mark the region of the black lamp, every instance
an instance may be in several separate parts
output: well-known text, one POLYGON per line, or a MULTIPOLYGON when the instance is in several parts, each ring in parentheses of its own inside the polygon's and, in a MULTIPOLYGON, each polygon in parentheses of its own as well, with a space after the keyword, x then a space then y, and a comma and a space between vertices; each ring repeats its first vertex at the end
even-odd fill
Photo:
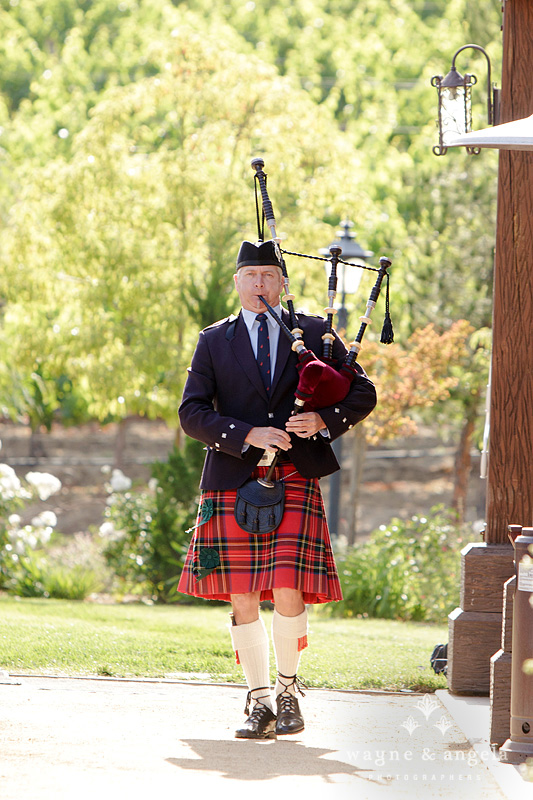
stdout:
MULTIPOLYGON (((341 247, 342 251, 340 258, 355 267, 364 267, 367 260, 373 256, 374 252, 363 249, 356 239, 353 230, 353 222, 347 219, 340 223, 341 230, 337 231, 335 240, 330 246, 336 245, 341 247)), ((339 269, 341 303, 338 312, 338 321, 337 328, 346 331, 348 319, 348 314, 346 306, 346 294, 353 294, 357 291, 362 273, 360 269, 353 269, 341 263, 339 269)), ((328 247, 319 250, 320 254, 329 257, 331 252, 328 247)), ((331 265, 326 262, 326 269, 328 276, 331 265)))
MULTIPOLYGON (((346 307, 346 295, 355 293, 358 288, 362 273, 360 267, 364 267, 368 259, 372 257, 374 253, 361 247, 355 236, 353 229, 354 223, 346 219, 340 223, 340 229, 336 233, 336 239, 330 246, 319 250, 320 254, 327 257, 331 255, 329 247, 334 245, 341 247, 342 251, 340 257, 342 261, 349 262, 350 266, 343 263, 339 263, 339 270, 341 302, 338 311, 338 319, 337 328, 346 332, 348 321, 348 311, 346 307)), ((339 535, 340 523, 339 513, 341 486, 341 471, 336 471, 330 477, 328 521, 333 538, 339 535)), ((332 443, 332 449, 342 467, 342 455, 343 437, 339 437, 332 443)), ((331 267, 331 263, 326 262, 325 265, 328 278, 331 267)))
MULTIPOLYGON (((438 112, 439 144, 433 147, 434 154, 439 156, 446 154, 450 141, 472 130, 471 88, 477 83, 476 75, 467 74, 463 77, 458 71, 455 65, 456 58, 460 52, 466 49, 474 49, 483 53, 487 61, 488 72, 487 87, 487 103, 488 125, 496 125, 499 121, 499 90, 491 82, 491 63, 487 52, 481 47, 475 44, 467 44, 458 49, 453 57, 450 71, 444 78, 440 75, 433 76, 430 83, 438 89, 438 112)), ((480 147, 466 147, 468 154, 476 154, 480 153, 480 147)))

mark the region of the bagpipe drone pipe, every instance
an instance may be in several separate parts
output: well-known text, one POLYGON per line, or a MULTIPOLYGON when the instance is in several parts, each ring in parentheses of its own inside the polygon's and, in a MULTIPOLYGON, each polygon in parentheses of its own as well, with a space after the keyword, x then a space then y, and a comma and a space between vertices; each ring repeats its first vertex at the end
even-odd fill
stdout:
MULTIPOLYGON (((334 307, 337 287, 337 267, 339 263, 351 265, 340 258, 342 251, 341 247, 335 244, 329 247, 330 259, 282 250, 276 230, 276 221, 267 189, 267 177, 263 169, 264 163, 263 158, 254 158, 250 164, 255 171, 256 209, 259 241, 264 241, 264 224, 265 220, 270 231, 275 253, 283 275, 284 294, 281 299, 286 302, 291 324, 290 330, 263 297, 259 297, 290 343, 298 358, 299 377, 292 414, 308 411, 316 411, 342 401, 348 394, 352 381, 358 373, 355 366, 366 329, 371 322, 371 315, 376 306, 384 278, 387 282, 385 318, 381 336, 381 343, 388 344, 393 343, 393 331, 389 311, 389 269, 392 262, 383 255, 379 260, 379 269, 366 265, 362 267, 378 273, 368 299, 364 315, 360 317, 360 327, 340 368, 333 367, 332 352, 335 339, 333 321, 336 311, 334 307), (295 256, 330 262, 331 268, 328 284, 328 306, 325 310, 326 316, 322 353, 319 357, 306 348, 294 308, 294 297, 289 290, 289 279, 283 253, 295 256), (260 218, 257 184, 260 188, 263 226, 260 218)), ((273 487, 272 475, 277 459, 276 455, 265 478, 259 480, 262 486, 273 487)))

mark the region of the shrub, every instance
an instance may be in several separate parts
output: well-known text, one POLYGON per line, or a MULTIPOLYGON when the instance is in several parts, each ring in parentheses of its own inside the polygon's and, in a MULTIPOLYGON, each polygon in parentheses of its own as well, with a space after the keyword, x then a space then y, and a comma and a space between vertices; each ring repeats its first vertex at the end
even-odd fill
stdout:
POLYGON ((54 531, 58 519, 53 511, 44 509, 31 519, 31 524, 23 525, 20 515, 26 504, 37 499, 45 501, 61 488, 61 482, 52 474, 41 472, 29 472, 21 480, 12 468, 5 464, 0 464, 0 588, 17 595, 27 597, 52 597, 66 599, 84 599, 90 594, 102 588, 104 572, 93 542, 89 537, 78 536, 63 539, 54 531))
POLYGON ((53 511, 45 510, 32 519, 31 524, 22 525, 22 520, 18 512, 22 510, 26 504, 37 499, 44 501, 61 488, 61 482, 54 476, 48 473, 30 472, 21 480, 10 466, 0 463, 0 588, 15 591, 19 578, 29 584, 34 576, 34 564, 27 561, 34 552, 49 543, 57 519, 53 511), (27 567, 28 575, 23 575, 27 567))
POLYGON ((186 531, 194 524, 196 513, 196 500, 203 456, 203 449, 200 443, 187 438, 183 454, 175 448, 170 452, 167 462, 155 462, 152 466, 152 478, 146 490, 132 491, 129 479, 115 471, 108 487, 110 494, 104 520, 99 532, 106 541, 104 554, 108 564, 124 585, 142 590, 146 587, 155 600, 162 602, 185 600, 185 596, 176 594, 176 587, 183 565, 190 537, 186 531))
POLYGON ((337 562, 344 600, 332 606, 332 613, 341 616, 363 616, 410 620, 442 621, 459 603, 460 573, 460 550, 468 543, 467 527, 454 524, 453 513, 439 506, 432 509, 428 517, 415 516, 407 520, 393 519, 388 526, 382 526, 372 533, 368 541, 354 546, 337 562))
POLYGON ((13 545, 10 568, 4 580, 4 587, 9 593, 24 597, 39 597, 74 600, 83 600, 91 594, 102 589, 106 578, 105 567, 101 562, 96 545, 90 537, 79 534, 74 537, 63 537, 57 533, 45 532, 41 529, 27 526, 11 538, 13 545))
POLYGON ((73 600, 85 600, 88 596, 101 590, 102 582, 97 572, 83 565, 79 564, 71 567, 65 567, 57 565, 47 568, 42 579, 45 595, 51 598, 73 600))

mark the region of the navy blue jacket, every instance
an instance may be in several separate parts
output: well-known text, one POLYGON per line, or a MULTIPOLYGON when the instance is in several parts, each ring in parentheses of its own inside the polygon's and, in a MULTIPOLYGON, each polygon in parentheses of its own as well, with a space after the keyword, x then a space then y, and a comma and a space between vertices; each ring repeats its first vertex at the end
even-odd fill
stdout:
MULTIPOLYGON (((292 410, 299 376, 296 367, 299 357, 291 350, 289 339, 280 332, 275 371, 269 397, 265 391, 244 320, 239 313, 202 330, 189 370, 179 411, 181 425, 186 434, 207 444, 207 452, 200 485, 202 489, 215 490, 236 489, 249 478, 264 451, 252 446, 242 453, 245 438, 252 427, 273 426, 283 430, 292 410)), ((297 470, 305 477, 322 477, 340 469, 330 443, 370 413, 376 405, 376 394, 374 386, 360 366, 356 365, 358 373, 351 384, 347 397, 339 403, 318 410, 329 432, 329 438, 318 434, 306 440, 291 434, 292 447, 289 455, 297 470)), ((325 329, 325 320, 320 317, 297 314, 305 345, 316 354, 322 353, 322 335, 325 329)), ((339 366, 344 360, 346 349, 338 336, 333 344, 333 355, 339 366)), ((283 321, 290 327, 288 313, 283 309, 283 321)))

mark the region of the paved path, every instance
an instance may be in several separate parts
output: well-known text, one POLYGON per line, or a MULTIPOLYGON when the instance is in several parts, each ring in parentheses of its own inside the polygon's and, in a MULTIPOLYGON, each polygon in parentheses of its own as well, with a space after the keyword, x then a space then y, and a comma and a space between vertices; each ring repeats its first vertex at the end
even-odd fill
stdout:
MULTIPOLYGON (((365 800, 433 800, 503 800, 533 798, 533 785, 524 783, 513 766, 496 765, 516 781, 509 790, 495 774, 491 751, 480 751, 481 738, 467 737, 442 700, 434 695, 392 694, 309 690, 301 702, 307 729, 301 734, 269 741, 234 740, 232 731, 241 720, 246 691, 243 687, 148 681, 127 681, 24 677, 18 684, 0 681, 0 797, 4 800, 135 800, 190 797, 245 798, 316 796, 365 800)), ((474 705, 466 712, 471 724, 475 719, 474 705)))

